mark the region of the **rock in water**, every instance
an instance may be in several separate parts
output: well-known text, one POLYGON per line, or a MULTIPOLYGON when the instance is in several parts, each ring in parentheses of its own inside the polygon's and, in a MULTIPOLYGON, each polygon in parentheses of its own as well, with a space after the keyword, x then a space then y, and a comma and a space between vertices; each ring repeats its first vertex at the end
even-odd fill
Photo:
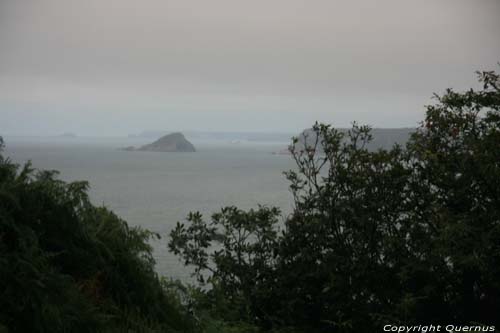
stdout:
POLYGON ((195 152, 196 150, 194 146, 186 139, 182 133, 179 132, 170 134, 164 136, 150 144, 144 145, 136 150, 143 151, 166 152, 195 152))

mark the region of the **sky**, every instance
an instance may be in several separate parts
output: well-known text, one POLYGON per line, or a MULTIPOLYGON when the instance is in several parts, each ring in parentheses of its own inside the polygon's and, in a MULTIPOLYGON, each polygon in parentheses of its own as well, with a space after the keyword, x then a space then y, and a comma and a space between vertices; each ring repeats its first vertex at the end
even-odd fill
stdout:
POLYGON ((424 118, 425 105, 433 103, 432 94, 442 92, 449 87, 459 90, 477 86, 475 70, 500 70, 500 0, 209 0, 0 0, 0 135, 55 135, 67 132, 92 136, 117 136, 149 130, 298 132, 318 121, 344 128, 354 121, 377 127, 413 127, 424 118))

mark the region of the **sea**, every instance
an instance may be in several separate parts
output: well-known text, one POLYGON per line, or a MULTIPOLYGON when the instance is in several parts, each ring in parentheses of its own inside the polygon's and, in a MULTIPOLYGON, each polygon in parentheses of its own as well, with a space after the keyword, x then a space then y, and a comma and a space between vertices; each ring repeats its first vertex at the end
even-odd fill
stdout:
POLYGON ((153 141, 144 138, 38 137, 5 137, 6 148, 4 154, 16 163, 23 164, 30 160, 35 168, 49 170, 58 170, 60 179, 67 181, 85 180, 90 183, 89 195, 94 204, 107 206, 132 226, 139 226, 158 233, 162 239, 151 241, 157 271, 161 276, 190 282, 192 269, 184 266, 178 258, 167 250, 169 233, 178 221, 183 222, 190 211, 200 211, 208 220, 212 213, 219 211, 221 207, 233 205, 245 209, 256 208, 259 204, 280 207, 283 219, 291 212, 293 204, 288 182, 282 172, 294 168, 295 164, 289 155, 275 153, 287 148, 288 141, 257 141, 187 138, 195 145, 197 153, 167 153, 136 151, 124 151, 119 148, 130 146, 138 146, 153 141))

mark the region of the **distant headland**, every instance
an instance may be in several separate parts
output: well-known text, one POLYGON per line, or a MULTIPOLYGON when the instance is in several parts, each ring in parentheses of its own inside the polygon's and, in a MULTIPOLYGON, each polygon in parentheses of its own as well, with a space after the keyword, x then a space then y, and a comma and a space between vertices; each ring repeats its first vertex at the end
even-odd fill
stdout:
MULTIPOLYGON (((398 144, 404 146, 411 136, 416 130, 416 128, 373 128, 370 133, 372 134, 372 140, 365 147, 370 151, 375 151, 378 149, 390 149, 394 144, 398 144)), ((298 151, 314 147, 316 140, 316 132, 311 128, 306 129, 297 136, 297 141, 294 148, 298 151)), ((271 153, 275 155, 290 155, 290 151, 289 148, 285 148, 271 153)), ((318 141, 318 146, 316 147, 319 152, 323 152, 322 141, 321 137, 318 141)), ((350 130, 346 128, 338 128, 339 131, 345 134, 350 130)))

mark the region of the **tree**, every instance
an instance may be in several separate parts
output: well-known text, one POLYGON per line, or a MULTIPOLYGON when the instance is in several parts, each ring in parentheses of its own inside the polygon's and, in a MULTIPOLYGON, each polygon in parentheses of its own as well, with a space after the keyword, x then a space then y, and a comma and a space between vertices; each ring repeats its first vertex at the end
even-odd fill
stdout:
POLYGON ((276 280, 274 269, 275 265, 275 251, 278 239, 277 228, 279 212, 278 208, 269 208, 260 206, 257 210, 242 211, 234 207, 223 207, 220 212, 213 214, 210 222, 204 221, 200 213, 191 213, 188 217, 189 226, 179 223, 171 233, 169 247, 172 252, 181 256, 185 264, 195 266, 195 275, 202 284, 206 282, 205 273, 209 272, 208 282, 212 287, 211 296, 216 300, 217 312, 224 312, 227 318, 236 321, 251 321, 265 322, 268 318, 263 305, 267 302, 270 295, 267 290, 276 280))
POLYGON ((443 296, 455 320, 486 322, 495 320, 498 325, 497 315, 500 311, 500 284, 498 278, 500 258, 500 150, 500 82, 499 75, 493 72, 478 73, 483 89, 479 91, 470 90, 461 94, 449 89, 443 96, 436 96, 438 104, 428 107, 425 121, 409 148, 414 159, 415 187, 427 192, 426 210, 422 207, 419 211, 423 212, 432 233, 432 252, 446 263, 446 292, 443 296))
MULTIPOLYGON (((195 331, 196 322, 179 302, 175 294, 160 281, 154 270, 154 262, 148 239, 157 235, 139 228, 132 228, 108 209, 94 206, 90 203, 87 193, 88 184, 84 182, 66 183, 56 178, 56 171, 35 171, 29 163, 21 167, 12 163, 0 153, 0 332, 141 332, 160 331, 164 332, 195 331)), ((0 137, 0 151, 3 142, 0 137)))
POLYGON ((349 132, 341 132, 328 125, 315 124, 309 145, 301 146, 294 140, 289 148, 298 168, 286 172, 294 199, 294 213, 285 221, 282 233, 274 231, 278 212, 272 209, 244 212, 233 207, 215 215, 210 223, 204 222, 200 214, 190 215, 187 227, 179 223, 171 235, 170 249, 182 256, 186 264, 195 264, 197 275, 205 271, 213 288, 205 294, 212 299, 223 293, 227 303, 214 310, 230 321, 223 308, 234 309, 241 317, 264 328, 294 327, 306 331, 374 331, 389 323, 415 324, 450 323, 499 325, 497 315, 500 311, 500 285, 497 278, 500 264, 500 78, 494 72, 478 73, 484 88, 460 93, 448 89, 443 96, 435 96, 438 103, 427 107, 426 118, 406 145, 372 151, 366 148, 371 139, 370 127, 354 125, 349 132), (240 237, 260 225, 267 226, 262 231, 267 237, 240 237), (256 257, 265 258, 256 266, 254 261, 237 259, 256 257))

